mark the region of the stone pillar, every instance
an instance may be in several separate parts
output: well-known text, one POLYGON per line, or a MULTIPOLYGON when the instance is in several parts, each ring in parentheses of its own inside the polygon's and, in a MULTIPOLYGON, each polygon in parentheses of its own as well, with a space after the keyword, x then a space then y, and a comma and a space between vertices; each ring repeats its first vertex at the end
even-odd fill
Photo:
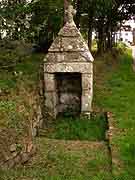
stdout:
POLYGON ((57 114, 56 108, 57 102, 57 97, 56 88, 55 79, 55 75, 50 73, 46 73, 44 74, 45 90, 45 106, 46 110, 45 111, 49 113, 47 114, 51 117, 56 118, 57 114))
POLYGON ((67 15, 67 10, 69 5, 69 1, 68 3, 69 0, 64 0, 64 25, 66 23, 68 18, 67 15))
POLYGON ((82 114, 87 114, 89 113, 90 115, 92 101, 93 95, 93 74, 91 73, 89 74, 82 74, 82 101, 81 110, 82 114))

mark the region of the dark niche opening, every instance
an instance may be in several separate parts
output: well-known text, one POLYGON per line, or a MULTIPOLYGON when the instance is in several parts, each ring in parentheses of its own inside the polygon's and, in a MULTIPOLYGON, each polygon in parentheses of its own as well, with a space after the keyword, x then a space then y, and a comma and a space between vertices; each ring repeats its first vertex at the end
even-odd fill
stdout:
POLYGON ((82 84, 81 73, 57 73, 55 74, 56 84, 56 88, 58 100, 57 101, 57 109, 58 115, 67 116, 77 115, 80 114, 81 110, 81 104, 82 88, 82 84))

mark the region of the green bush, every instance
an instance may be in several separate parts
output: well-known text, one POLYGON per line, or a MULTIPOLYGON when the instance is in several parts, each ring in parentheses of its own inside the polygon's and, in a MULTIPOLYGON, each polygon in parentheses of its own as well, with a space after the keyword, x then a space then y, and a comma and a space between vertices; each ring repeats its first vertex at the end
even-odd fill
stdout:
POLYGON ((26 50, 31 48, 29 46, 28 48, 28 44, 26 48, 26 46, 23 42, 2 40, 1 42, 0 40, 0 50, 1 48, 0 55, 0 67, 2 70, 3 68, 6 69, 10 70, 7 68, 13 67, 19 62, 23 60, 24 60, 28 53, 28 50, 26 50))

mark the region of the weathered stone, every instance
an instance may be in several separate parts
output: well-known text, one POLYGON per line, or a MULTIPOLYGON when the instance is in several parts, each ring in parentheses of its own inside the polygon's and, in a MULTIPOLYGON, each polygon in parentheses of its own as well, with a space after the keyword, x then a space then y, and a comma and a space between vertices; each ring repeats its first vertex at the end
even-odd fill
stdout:
POLYGON ((14 167, 15 165, 15 163, 13 159, 11 159, 7 162, 8 166, 9 169, 14 167))
POLYGON ((14 160, 15 164, 21 164, 21 156, 19 155, 15 157, 14 160))
POLYGON ((93 74, 82 74, 82 84, 83 90, 88 90, 93 88, 93 74))
POLYGON ((12 144, 10 147, 10 152, 15 152, 16 150, 16 144, 12 144))
POLYGON ((86 113, 90 114, 92 101, 93 91, 93 58, 85 41, 76 26, 73 20, 73 8, 69 6, 68 13, 68 21, 60 31, 57 38, 53 43, 49 50, 48 54, 44 60, 45 86, 45 110, 46 114, 55 118, 58 112, 72 111, 76 111, 82 113, 86 113))
POLYGON ((94 57, 93 59, 92 55, 89 50, 88 51, 80 52, 82 57, 84 57, 88 63, 90 61, 93 62, 94 61, 94 57))
POLYGON ((80 107, 82 107, 81 111, 84 112, 90 112, 91 111, 92 97, 93 97, 92 93, 92 89, 88 90, 90 91, 83 91, 82 94, 82 106, 80 107))
POLYGON ((4 161, 2 160, 7 161, 10 159, 10 153, 5 151, 3 148, 3 151, 1 153, 1 159, 0 160, 4 161))
POLYGON ((69 52, 55 53, 54 52, 52 53, 48 53, 47 57, 46 55, 47 62, 87 62, 92 60, 91 54, 90 57, 88 53, 87 55, 87 52, 71 52, 73 51, 69 52))
POLYGON ((12 155, 13 158, 17 156, 18 153, 17 152, 13 152, 12 155))
POLYGON ((51 109, 52 109, 56 106, 57 102, 57 96, 56 92, 46 92, 45 95, 45 107, 47 107, 51 109))
POLYGON ((22 153, 21 156, 21 163, 23 164, 29 161, 31 157, 30 156, 28 153, 22 153))
POLYGON ((48 91, 55 91, 55 85, 54 74, 45 73, 44 75, 45 85, 45 90, 48 91))
POLYGON ((67 37, 76 37, 80 36, 80 32, 79 31, 76 27, 75 24, 71 24, 67 22, 65 25, 60 31, 58 35, 60 36, 67 37))
POLYGON ((66 72, 65 73, 69 72, 74 73, 74 72, 83 73, 89 73, 91 72, 92 64, 93 63, 80 63, 75 62, 71 63, 46 63, 46 65, 44 67, 44 72, 47 73, 47 72, 50 73, 55 73, 64 72, 62 73, 66 72))
POLYGON ((52 44, 49 50, 51 52, 59 52, 61 47, 61 37, 57 37, 52 44))
POLYGON ((76 10, 74 9, 72 5, 69 5, 67 11, 66 9, 67 18, 67 22, 70 24, 74 24, 73 16, 76 14, 76 10))
POLYGON ((68 104, 66 105, 74 104, 78 104, 80 100, 80 98, 76 95, 75 95, 72 93, 62 93, 60 97, 60 103, 63 104, 68 104))
POLYGON ((72 38, 64 37, 63 37, 61 42, 61 46, 63 49, 63 51, 68 51, 66 52, 71 51, 75 51, 73 52, 80 51, 78 52, 84 51, 88 51, 88 47, 85 42, 82 38, 81 36, 72 38))

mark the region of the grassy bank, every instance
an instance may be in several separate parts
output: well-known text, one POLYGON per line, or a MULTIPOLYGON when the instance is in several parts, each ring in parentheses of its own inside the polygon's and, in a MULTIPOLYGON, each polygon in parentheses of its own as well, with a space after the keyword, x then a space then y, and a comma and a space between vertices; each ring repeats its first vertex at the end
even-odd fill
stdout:
POLYGON ((107 55, 100 59, 96 61, 95 69, 95 73, 96 77, 95 76, 94 97, 94 105, 95 109, 98 109, 106 111, 112 112, 114 117, 114 125, 118 130, 113 137, 113 144, 118 152, 117 162, 116 163, 117 165, 114 170, 117 177, 114 179, 121 179, 125 180, 130 179, 135 179, 135 144, 134 140, 135 134, 135 115, 134 111, 135 105, 135 94, 134 96, 135 88, 135 74, 132 69, 132 60, 131 53, 129 50, 122 54, 119 59, 113 55, 111 58, 107 55), (109 63, 108 59, 110 59, 109 63))
MULTIPOLYGON (((110 169, 110 158, 108 152, 108 148, 103 140, 105 139, 105 123, 100 123, 102 118, 93 119, 94 122, 86 121, 81 122, 74 119, 67 118, 67 121, 61 119, 57 122, 47 132, 46 137, 40 137, 35 139, 35 143, 37 147, 37 154, 31 162, 25 166, 12 170, 4 171, 0 171, 0 180, 18 180, 22 179, 29 180, 66 180, 107 180, 111 179, 118 180, 130 180, 135 179, 135 145, 134 141, 135 133, 135 115, 134 111, 135 103, 135 98, 134 94, 135 88, 135 75, 132 69, 132 59, 129 51, 125 50, 126 53, 121 52, 121 55, 117 52, 108 53, 95 59, 94 70, 94 92, 93 107, 94 111, 98 111, 103 112, 108 111, 113 113, 114 121, 114 125, 117 129, 113 137, 113 145, 118 153, 116 167, 113 167, 115 172, 115 178, 112 177, 110 169)), ((5 70, 0 70, 0 129, 5 128, 14 128, 18 133, 22 135, 23 131, 19 131, 26 128, 25 124, 29 125, 26 117, 32 112, 32 106, 28 103, 31 101, 31 97, 35 97, 35 93, 38 82, 38 72, 40 64, 44 56, 28 55, 18 63, 9 71, 5 70)))
MULTIPOLYGON (((103 179, 108 180, 108 177, 110 177, 110 160, 108 154, 108 150, 105 142, 103 142, 105 138, 105 123, 101 122, 105 118, 96 117, 96 119, 94 118, 92 122, 84 118, 81 123, 79 117, 77 120, 68 118, 67 121, 61 119, 52 127, 53 131, 45 137, 40 137, 35 139, 35 143, 37 147, 37 153, 32 161, 28 164, 23 167, 20 167, 12 170, 0 171, 0 179, 3 180, 44 180, 42 179, 48 180, 53 179, 62 180, 69 179, 74 180, 95 179, 103 179), (45 138, 49 137, 50 139, 45 138)), ((29 117, 32 117, 33 111, 33 98, 35 98, 35 91, 37 91, 39 66, 43 59, 43 55, 32 55, 30 54, 20 58, 21 60, 17 59, 11 69, 9 71, 7 67, 8 63, 7 61, 5 69, 5 63, 4 64, 4 69, 0 69, 0 87, 1 91, 0 98, 0 130, 7 128, 6 134, 9 130, 11 128, 17 136, 17 140, 14 138, 12 138, 12 142, 9 142, 7 137, 4 147, 5 149, 7 146, 7 154, 9 151, 9 147, 11 143, 20 143, 22 138, 26 135, 27 126, 29 126, 29 117)), ((0 147, 0 152, 3 151, 3 146, 5 137, 4 135, 3 139, 0 138, 0 143, 2 140, 2 145, 0 147)), ((18 56, 15 49, 14 56, 18 56)), ((3 53, 2 56, 6 56, 6 51, 4 55, 3 53)), ((12 136, 12 134, 8 136, 6 137, 12 136)), ((51 131, 51 127, 49 130, 51 131)))
POLYGON ((1 180, 85 180, 89 179, 96 180, 109 180, 111 176, 110 171, 110 166, 108 156, 108 151, 104 143, 91 143, 88 141, 70 141, 58 140, 54 140, 43 138, 37 138, 36 141, 37 148, 37 153, 32 162, 28 164, 24 167, 6 171, 1 171, 0 174, 1 180))

